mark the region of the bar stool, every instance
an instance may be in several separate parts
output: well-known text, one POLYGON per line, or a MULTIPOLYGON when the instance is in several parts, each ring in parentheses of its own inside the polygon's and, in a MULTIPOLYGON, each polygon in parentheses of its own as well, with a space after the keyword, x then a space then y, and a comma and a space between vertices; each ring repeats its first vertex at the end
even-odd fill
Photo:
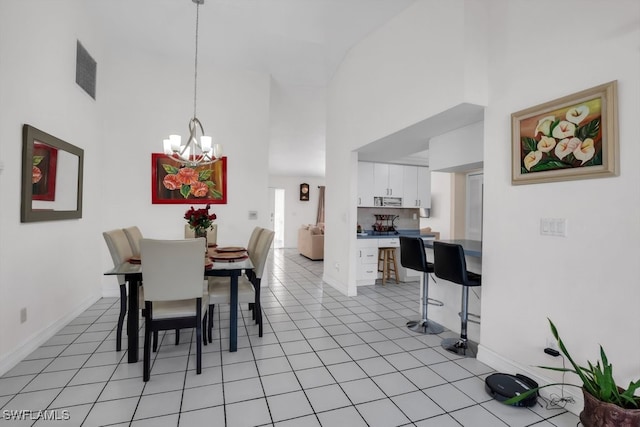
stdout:
POLYGON ((432 321, 428 320, 427 315, 428 304, 443 306, 442 302, 428 298, 428 274, 434 272, 434 264, 427 262, 423 240, 418 237, 410 237, 400 236, 400 247, 401 265, 406 268, 422 272, 421 280, 422 284, 422 320, 410 321, 406 324, 410 330, 424 334, 439 334, 445 329, 440 325, 432 321))
POLYGON ((378 256, 378 272, 382 272, 382 284, 385 285, 386 280, 391 278, 391 273, 393 273, 396 283, 399 283, 398 278, 397 268, 397 264, 395 256, 396 247, 379 247, 378 256), (382 262, 382 269, 380 268, 380 262, 382 262))
POLYGON ((466 267, 466 262, 462 245, 433 241, 434 259, 434 271, 436 276, 443 279, 463 286, 462 291, 461 329, 460 338, 454 338, 444 339, 441 344, 444 349, 462 356, 469 357, 474 357, 477 353, 477 344, 468 340, 467 335, 467 326, 469 314, 468 309, 468 299, 469 287, 476 286, 481 286, 481 275, 468 271, 466 267))

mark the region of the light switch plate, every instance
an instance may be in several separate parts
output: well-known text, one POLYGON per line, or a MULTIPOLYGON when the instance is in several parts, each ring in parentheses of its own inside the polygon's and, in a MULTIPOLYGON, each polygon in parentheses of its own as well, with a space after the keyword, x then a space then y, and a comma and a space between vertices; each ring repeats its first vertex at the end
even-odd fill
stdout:
POLYGON ((540 234, 546 236, 567 237, 567 220, 564 218, 540 218, 540 234))

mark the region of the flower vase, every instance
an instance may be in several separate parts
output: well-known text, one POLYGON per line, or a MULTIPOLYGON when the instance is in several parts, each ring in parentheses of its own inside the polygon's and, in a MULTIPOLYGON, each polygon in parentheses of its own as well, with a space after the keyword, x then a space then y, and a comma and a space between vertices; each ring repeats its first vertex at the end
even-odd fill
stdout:
POLYGON ((202 230, 194 229, 194 232, 195 238, 199 238, 201 237, 205 239, 205 253, 207 253, 208 246, 207 239, 207 232, 206 230, 202 230))

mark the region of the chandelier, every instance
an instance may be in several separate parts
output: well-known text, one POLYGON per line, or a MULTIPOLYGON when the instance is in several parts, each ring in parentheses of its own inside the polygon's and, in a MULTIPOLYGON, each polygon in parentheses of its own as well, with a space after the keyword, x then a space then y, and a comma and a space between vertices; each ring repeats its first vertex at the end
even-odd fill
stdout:
POLYGON ((180 135, 173 134, 167 139, 163 139, 163 150, 166 155, 186 166, 193 167, 215 163, 222 157, 222 146, 219 144, 212 144, 212 137, 206 136, 202 124, 198 118, 196 113, 197 101, 197 85, 198 51, 199 15, 199 6, 204 3, 204 0, 192 0, 196 5, 195 57, 194 72, 194 110, 193 117, 189 122, 189 138, 183 143, 180 135))

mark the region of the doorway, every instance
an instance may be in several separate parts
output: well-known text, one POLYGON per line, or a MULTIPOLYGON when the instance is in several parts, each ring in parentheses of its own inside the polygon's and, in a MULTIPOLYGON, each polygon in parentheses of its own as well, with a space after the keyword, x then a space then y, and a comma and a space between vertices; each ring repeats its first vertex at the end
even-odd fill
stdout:
POLYGON ((481 172, 467 174, 466 193, 466 228, 466 239, 482 241, 483 195, 483 173, 481 172))
POLYGON ((285 206, 285 189, 269 187, 270 213, 270 228, 275 232, 273 246, 275 248, 284 248, 285 206))

